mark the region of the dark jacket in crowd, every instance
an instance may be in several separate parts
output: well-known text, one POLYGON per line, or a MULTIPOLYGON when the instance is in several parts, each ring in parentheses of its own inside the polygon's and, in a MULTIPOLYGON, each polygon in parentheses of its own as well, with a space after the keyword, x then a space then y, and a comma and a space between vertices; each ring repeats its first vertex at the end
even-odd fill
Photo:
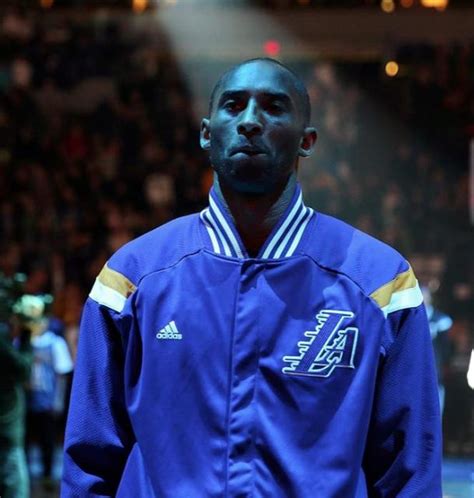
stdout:
POLYGON ((7 327, 0 327, 0 449, 15 446, 22 446, 24 442, 24 432, 25 400, 24 385, 29 380, 33 358, 29 334, 23 332, 18 341, 17 348, 12 341, 7 327))

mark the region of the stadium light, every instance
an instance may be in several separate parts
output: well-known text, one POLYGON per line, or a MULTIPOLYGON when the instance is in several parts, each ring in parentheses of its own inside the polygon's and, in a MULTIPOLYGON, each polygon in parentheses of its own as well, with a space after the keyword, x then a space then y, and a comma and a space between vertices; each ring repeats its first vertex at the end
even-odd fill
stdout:
MULTIPOLYGON (((194 105, 191 112, 198 121, 207 113, 207 100, 213 83, 224 70, 240 60, 264 56, 278 59, 288 57, 287 48, 295 43, 295 35, 266 10, 260 8, 249 1, 246 8, 238 8, 236 4, 243 5, 243 0, 232 0, 233 6, 228 6, 229 0, 214 0, 216 5, 203 5, 203 0, 179 0, 174 8, 157 8, 145 21, 155 23, 173 54, 180 72, 192 98, 194 105), (204 83, 194 76, 198 70, 194 64, 197 56, 204 68, 209 62, 206 80, 204 83), (227 43, 218 43, 225 39, 227 43), (206 38, 201 34, 206 32, 206 38)), ((166 7, 169 0, 159 0, 159 7, 166 7)), ((300 43, 303 51, 305 48, 304 43, 300 43)))
POLYGON ((398 74, 399 70, 399 66, 397 62, 393 61, 390 61, 386 63, 385 68, 385 73, 390 77, 394 77, 398 74))
POLYGON ((133 11, 137 13, 139 13, 145 11, 148 5, 148 0, 133 0, 132 7, 133 11))
POLYGON ((450 0, 421 0, 422 7, 423 6, 429 8, 434 8, 442 10, 446 9, 448 5, 449 1, 450 0))
POLYGON ((393 0, 382 0, 381 3, 381 9, 386 13, 392 13, 395 9, 395 5, 393 0))

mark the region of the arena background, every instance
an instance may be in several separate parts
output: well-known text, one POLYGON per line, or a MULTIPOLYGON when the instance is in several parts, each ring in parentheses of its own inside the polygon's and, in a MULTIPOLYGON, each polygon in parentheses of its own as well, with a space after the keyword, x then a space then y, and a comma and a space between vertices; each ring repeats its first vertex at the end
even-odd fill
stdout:
MULTIPOLYGON (((439 367, 445 383, 444 430, 444 497, 474 497, 474 395, 465 378, 474 341, 474 174, 474 120, 474 2, 468 0, 268 0, 25 0, 0 3, 0 271, 5 278, 21 271, 28 276, 25 291, 32 294, 50 293, 54 298, 51 316, 75 355, 81 309, 92 283, 109 255, 128 240, 175 217, 203 208, 213 176, 198 140, 200 118, 206 116, 210 89, 221 72, 241 59, 267 55, 285 62, 303 76, 310 94, 319 140, 314 156, 301 163, 300 176, 308 205, 340 218, 393 245, 411 261, 419 279, 432 293, 434 306, 450 316, 454 323, 438 345, 439 367)), ((37 450, 34 445, 29 450, 33 497, 58 496, 56 483, 42 483, 37 450)), ((60 478, 62 429, 56 436, 55 479, 60 478)))

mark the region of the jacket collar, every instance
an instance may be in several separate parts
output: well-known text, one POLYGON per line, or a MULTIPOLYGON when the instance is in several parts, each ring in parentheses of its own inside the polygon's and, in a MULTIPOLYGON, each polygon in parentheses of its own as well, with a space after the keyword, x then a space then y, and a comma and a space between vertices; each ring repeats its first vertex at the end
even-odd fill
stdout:
MULTIPOLYGON (((298 247, 307 226, 315 211, 303 204, 301 188, 297 183, 291 202, 259 252, 258 259, 276 259, 289 257, 293 255, 298 247)), ((200 213, 200 217, 208 233, 212 248, 215 253, 238 258, 245 258, 249 257, 232 220, 227 212, 213 186, 209 194, 209 206, 200 213)))

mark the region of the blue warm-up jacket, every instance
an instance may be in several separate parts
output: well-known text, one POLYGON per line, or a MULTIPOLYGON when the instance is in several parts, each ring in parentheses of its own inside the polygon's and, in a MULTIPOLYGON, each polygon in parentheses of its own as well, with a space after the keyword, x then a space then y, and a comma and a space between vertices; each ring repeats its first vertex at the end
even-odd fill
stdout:
POLYGON ((97 278, 83 312, 76 368, 66 434, 62 497, 199 498, 353 498, 373 497, 440 498, 440 419, 431 341, 422 296, 411 267, 395 250, 346 224, 304 206, 298 186, 291 203, 256 258, 249 257, 228 214, 213 190, 210 195, 210 206, 202 212, 175 220, 125 245, 108 262, 97 278))

